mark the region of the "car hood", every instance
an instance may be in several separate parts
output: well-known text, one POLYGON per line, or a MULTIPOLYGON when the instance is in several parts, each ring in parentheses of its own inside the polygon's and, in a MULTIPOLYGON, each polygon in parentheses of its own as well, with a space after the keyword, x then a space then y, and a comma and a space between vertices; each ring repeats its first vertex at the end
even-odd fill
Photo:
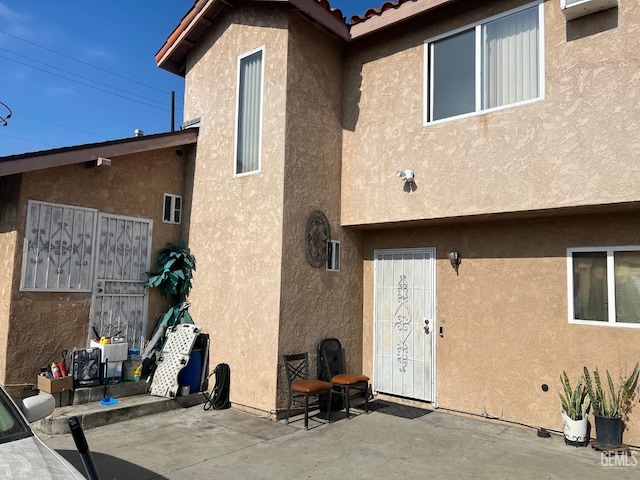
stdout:
POLYGON ((4 479, 53 480, 70 480, 75 479, 84 480, 83 476, 65 460, 59 455, 50 449, 35 436, 31 436, 20 440, 0 444, 0 478, 4 479))

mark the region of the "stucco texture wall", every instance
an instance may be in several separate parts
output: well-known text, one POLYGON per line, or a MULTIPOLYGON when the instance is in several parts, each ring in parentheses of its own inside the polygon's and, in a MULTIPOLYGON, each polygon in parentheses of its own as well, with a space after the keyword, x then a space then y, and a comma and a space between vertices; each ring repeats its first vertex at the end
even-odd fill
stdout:
POLYGON ((443 218, 503 212, 519 212, 540 209, 637 201, 640 170, 634 167, 640 154, 640 143, 634 140, 640 124, 640 77, 637 71, 640 37, 637 33, 640 3, 622 1, 620 7, 567 23, 557 1, 544 1, 544 47, 545 89, 542 101, 479 115, 423 126, 424 41, 528 2, 524 1, 499 2, 469 2, 440 9, 431 14, 352 43, 345 61, 345 72, 342 201, 342 225, 356 225, 431 218, 443 218), (414 169, 417 189, 407 194, 395 174, 398 169, 414 169))
POLYGON ((6 385, 5 372, 6 374, 7 347, 13 278, 16 273, 16 265, 10 260, 14 258, 17 245, 17 208, 20 184, 20 176, 10 176, 0 179, 0 250, 2 257, 6 259, 1 273, 0 302, 0 384, 6 385))
MULTIPOLYGON (((629 373, 640 357, 640 329, 568 324, 566 248, 589 246, 640 245, 640 213, 621 214, 576 216, 534 220, 502 221, 435 226, 422 228, 368 232, 365 243, 365 292, 364 325, 365 339, 370 339, 364 352, 365 370, 372 374, 373 317, 372 294, 374 286, 373 253, 375 249, 425 247, 436 247, 436 276, 437 304, 435 332, 442 326, 444 337, 436 337, 437 405, 562 431, 558 393, 561 388, 559 377, 564 369, 575 382, 585 365, 591 370, 598 368, 602 374, 607 367, 616 380, 620 372, 629 373), (458 277, 451 266, 446 253, 458 249, 462 258, 458 277), (542 388, 543 384, 550 386, 546 393, 542 388)), ((637 399, 624 437, 625 443, 640 445, 640 404, 637 399)))
POLYGON ((286 406, 287 383, 282 358, 284 354, 309 352, 311 379, 316 377, 316 346, 322 338, 334 337, 340 340, 348 355, 348 364, 356 371, 361 369, 362 349, 362 309, 361 296, 362 270, 360 236, 355 232, 350 232, 340 227, 341 127, 342 76, 341 46, 335 39, 323 34, 299 15, 294 13, 290 15, 287 75, 287 104, 286 153, 284 179, 284 210, 279 342, 279 393, 277 405, 281 408, 286 406), (327 272, 326 267, 314 268, 306 261, 304 249, 306 219, 313 210, 321 210, 329 221, 332 239, 341 241, 342 261, 340 272, 327 272))
MULTIPOLYGON (((86 347, 91 303, 91 293, 43 292, 21 292, 19 288, 26 217, 28 199, 93 208, 103 212, 153 220, 152 262, 156 251, 167 242, 177 242, 182 234, 182 226, 162 223, 164 193, 182 195, 184 190, 184 160, 175 156, 175 148, 114 157, 110 168, 88 168, 83 164, 61 167, 22 174, 20 197, 17 201, 16 245, 12 255, 15 274, 11 282, 11 306, 8 323, 5 383, 33 383, 40 368, 59 360, 62 349, 86 347)), ((156 315, 167 307, 155 291, 151 291, 148 315, 150 329, 156 315)))
POLYGON ((238 406, 245 405, 266 413, 274 409, 277 381, 277 366, 283 223, 283 196, 287 54, 287 9, 276 5, 253 3, 246 8, 237 8, 220 18, 190 53, 186 77, 185 119, 201 118, 197 158, 194 171, 193 204, 190 233, 190 247, 199 265, 191 298, 193 319, 211 336, 210 367, 222 362, 229 364, 232 378, 231 399, 238 406), (234 145, 238 57, 264 45, 264 85, 261 172, 234 179, 234 145))

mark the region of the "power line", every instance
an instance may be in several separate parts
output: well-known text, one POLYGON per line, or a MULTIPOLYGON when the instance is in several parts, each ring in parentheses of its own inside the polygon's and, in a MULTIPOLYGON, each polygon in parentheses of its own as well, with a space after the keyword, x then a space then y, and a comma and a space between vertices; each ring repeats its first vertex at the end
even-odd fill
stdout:
POLYGON ((7 49, 0 47, 0 50, 36 63, 62 72, 97 84, 118 91, 149 101, 158 103, 163 105, 163 102, 150 98, 146 97, 133 93, 127 91, 98 81, 63 69, 46 63, 24 55, 17 53, 7 49))
POLYGON ((43 72, 84 86, 90 88, 134 102, 151 107, 166 111, 170 111, 169 107, 164 108, 159 106, 140 101, 130 97, 113 92, 78 81, 74 79, 63 76, 55 73, 20 61, 0 54, 0 57, 43 72))
POLYGON ((37 47, 84 65, 91 67, 109 74, 126 80, 151 89, 164 93, 169 93, 168 91, 155 87, 125 76, 108 70, 103 68, 54 50, 9 33, 1 30, 0 33, 37 47))
POLYGON ((39 144, 50 147, 55 147, 55 145, 50 144, 29 139, 22 137, 15 136, 2 133, 0 133, 0 136, 2 136, 28 142, 32 143, 39 144))

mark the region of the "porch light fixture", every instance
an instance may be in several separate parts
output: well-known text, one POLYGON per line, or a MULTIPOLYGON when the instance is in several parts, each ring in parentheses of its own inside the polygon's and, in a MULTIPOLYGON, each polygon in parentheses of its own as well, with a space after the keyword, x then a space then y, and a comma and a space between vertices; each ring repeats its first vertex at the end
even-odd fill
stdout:
POLYGON ((458 274, 459 266, 461 262, 461 260, 460 255, 458 251, 452 251, 448 253, 448 257, 452 266, 456 273, 457 276, 458 274))
POLYGON ((414 171, 409 169, 404 169, 406 170, 397 170, 396 175, 407 183, 413 183, 414 181, 414 171))

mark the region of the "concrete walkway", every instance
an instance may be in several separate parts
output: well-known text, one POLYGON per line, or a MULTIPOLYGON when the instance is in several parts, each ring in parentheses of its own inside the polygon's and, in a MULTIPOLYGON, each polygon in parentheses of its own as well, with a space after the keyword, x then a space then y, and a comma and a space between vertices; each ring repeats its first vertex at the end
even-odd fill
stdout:
MULTIPOLYGON (((416 418, 402 418, 380 410, 365 414, 360 412, 349 420, 342 418, 329 425, 311 421, 309 431, 304 431, 299 417, 289 425, 250 415, 236 410, 206 411, 201 405, 133 419, 88 430, 85 434, 102 480, 267 479, 329 479, 346 477, 360 479, 568 479, 640 479, 640 454, 621 457, 605 457, 591 448, 567 447, 560 437, 540 438, 531 430, 488 423, 433 411, 416 418)), ((72 438, 68 435, 41 435, 44 441, 84 472, 72 438)))

